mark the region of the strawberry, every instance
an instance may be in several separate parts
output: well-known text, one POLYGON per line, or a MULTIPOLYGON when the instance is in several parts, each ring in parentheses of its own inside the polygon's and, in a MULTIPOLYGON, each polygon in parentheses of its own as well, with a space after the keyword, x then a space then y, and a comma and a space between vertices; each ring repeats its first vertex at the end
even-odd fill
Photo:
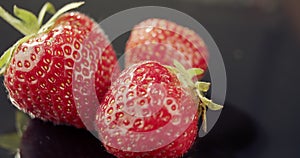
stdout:
MULTIPOLYGON (((125 62, 126 66, 129 66, 135 63, 142 61, 149 60, 158 61, 165 65, 173 65, 173 60, 177 60, 187 68, 200 68, 204 70, 207 70, 208 52, 206 46, 203 40, 193 31, 188 28, 179 25, 173 22, 167 20, 154 18, 143 21, 134 27, 127 43, 125 53, 126 51, 125 62)), ((202 76, 198 76, 199 78, 202 76)))
POLYGON ((198 120, 201 114, 204 118, 207 107, 213 110, 217 110, 223 107, 215 104, 203 96, 203 93, 207 91, 209 84, 205 82, 200 82, 193 83, 191 78, 204 72, 200 69, 194 68, 187 70, 178 62, 174 62, 175 67, 166 66, 154 61, 144 61, 131 66, 122 71, 119 77, 113 82, 104 99, 98 108, 96 115, 95 126, 100 139, 108 151, 118 157, 178 157, 186 153, 193 143, 196 137, 198 128, 198 120))
POLYGON ((46 12, 54 13, 56 11, 50 3, 46 3, 42 9, 38 18, 30 12, 20 8, 14 7, 14 13, 19 19, 13 17, 0 7, 0 16, 24 34, 26 35, 3 54, 0 61, 0 65, 5 79, 4 84, 8 92, 12 103, 19 109, 34 117, 57 124, 65 124, 72 125, 79 128, 85 128, 83 121, 88 127, 92 127, 92 124, 98 99, 101 100, 110 85, 110 78, 112 70, 117 61, 115 53, 106 36, 98 24, 89 17, 79 12, 65 12, 71 9, 79 7, 84 2, 78 2, 69 4, 57 11, 47 23, 41 26, 41 23, 46 12), (93 90, 98 93, 93 95, 93 90))

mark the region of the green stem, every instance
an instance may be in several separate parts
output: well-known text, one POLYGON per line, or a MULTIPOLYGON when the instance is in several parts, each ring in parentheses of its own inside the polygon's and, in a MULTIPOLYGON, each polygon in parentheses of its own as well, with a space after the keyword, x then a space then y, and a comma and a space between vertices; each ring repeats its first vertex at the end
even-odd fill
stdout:
POLYGON ((51 3, 47 2, 47 4, 46 2, 39 13, 38 18, 38 26, 40 27, 42 24, 44 17, 46 13, 53 14, 56 12, 55 8, 51 3))
POLYGON ((202 113, 202 129, 206 134, 207 130, 207 119, 206 114, 207 110, 205 106, 202 110, 203 110, 202 113))

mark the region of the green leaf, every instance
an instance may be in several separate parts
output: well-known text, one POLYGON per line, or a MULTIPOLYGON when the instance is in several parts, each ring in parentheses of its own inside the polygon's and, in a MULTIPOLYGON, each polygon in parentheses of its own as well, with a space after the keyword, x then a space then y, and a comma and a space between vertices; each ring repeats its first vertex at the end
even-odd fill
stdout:
POLYGON ((49 21, 53 20, 51 19, 56 19, 58 17, 62 14, 72 9, 78 8, 79 7, 85 3, 86 2, 80 1, 82 2, 76 2, 70 3, 66 5, 57 11, 52 17, 49 21))
POLYGON ((170 71, 176 74, 177 73, 178 73, 177 69, 173 67, 168 65, 164 65, 164 67, 165 67, 170 71))
POLYGON ((66 5, 57 11, 45 25, 43 25, 39 32, 43 32, 48 29, 49 26, 53 26, 52 25, 57 18, 64 13, 68 11, 79 7, 85 3, 86 2, 72 2, 74 3, 70 3, 66 5))
POLYGON ((20 137, 17 133, 8 133, 10 134, 6 134, 0 135, 0 147, 4 148, 5 149, 10 151, 15 152, 17 151, 20 145, 21 138, 20 137))
POLYGON ((197 81, 195 84, 195 87, 202 92, 207 92, 208 91, 210 87, 210 83, 208 82, 197 81))
POLYGON ((179 71, 181 76, 182 76, 180 79, 180 80, 183 84, 191 87, 195 85, 194 84, 191 79, 192 79, 189 74, 188 72, 182 64, 176 60, 175 59, 173 63, 175 67, 178 71, 179 71))
POLYGON ((23 26, 23 28, 26 28, 28 32, 27 31, 26 35, 31 34, 38 32, 39 29, 37 17, 31 12, 24 9, 19 8, 15 5, 13 10, 16 17, 17 17, 22 20, 23 26))
POLYGON ((214 111, 219 110, 223 108, 223 106, 212 102, 210 102, 207 106, 209 109, 214 111))
POLYGON ((22 33, 22 34, 26 35, 28 34, 28 30, 25 28, 24 27, 23 22, 20 20, 16 18, 11 15, 0 6, 0 17, 1 17, 12 26, 22 33))
POLYGON ((24 9, 19 8, 16 6, 14 6, 14 13, 17 18, 11 15, 0 6, 0 17, 1 17, 24 35, 28 35, 37 33, 39 30, 43 30, 40 32, 42 32, 50 26, 51 26, 54 21, 62 14, 72 9, 78 8, 80 6, 84 4, 84 2, 74 2, 66 5, 57 12, 55 14, 55 10, 52 4, 48 3, 45 4, 41 10, 38 18, 31 12, 24 9), (46 12, 48 12, 54 14, 48 22, 40 29, 44 16, 46 12))
POLYGON ((29 117, 27 115, 20 111, 17 111, 16 114, 16 125, 17 133, 20 135, 18 136, 22 136, 23 133, 26 129, 28 125, 29 119, 29 117))
POLYGON ((215 110, 213 111, 218 110, 219 110, 223 108, 223 106, 215 103, 211 100, 203 96, 203 93, 198 89, 196 89, 197 94, 200 99, 202 103, 201 105, 203 105, 207 106, 210 110, 215 110))
POLYGON ((173 63, 176 68, 180 71, 185 73, 186 70, 182 64, 176 60, 175 59, 173 63))
POLYGON ((38 20, 38 26, 40 27, 42 24, 44 17, 46 13, 54 14, 56 12, 55 8, 51 3, 47 2, 47 4, 46 2, 39 13, 38 20))
POLYGON ((187 79, 182 76, 183 75, 178 75, 177 77, 181 83, 181 84, 185 86, 190 85, 190 83, 186 80, 187 79))
POLYGON ((9 63, 12 55, 12 47, 10 48, 6 51, 4 53, 0 58, 0 75, 4 74, 5 73, 7 64, 9 63))
POLYGON ((190 78, 192 79, 195 75, 196 76, 200 75, 204 73, 204 70, 200 68, 192 68, 187 70, 190 78))
POLYGON ((202 95, 198 95, 203 104, 207 106, 208 105, 213 101, 205 97, 201 94, 202 95))

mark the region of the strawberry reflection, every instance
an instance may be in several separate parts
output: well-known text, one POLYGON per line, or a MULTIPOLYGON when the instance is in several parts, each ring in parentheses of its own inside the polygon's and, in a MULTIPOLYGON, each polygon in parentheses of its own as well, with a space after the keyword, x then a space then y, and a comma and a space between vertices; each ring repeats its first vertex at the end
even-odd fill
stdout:
MULTIPOLYGON (((96 138, 88 131, 67 126, 58 126, 35 119, 29 121, 29 125, 23 134, 20 147, 20 157, 23 158, 98 158, 111 158, 113 156, 106 152, 100 141, 96 138)), ((221 114, 218 122, 212 130, 204 138, 198 138, 192 148, 182 157, 195 158, 199 157, 208 158, 212 158, 219 157, 217 158, 237 157, 236 153, 241 152, 254 145, 258 137, 260 132, 257 131, 257 126, 253 120, 240 110, 231 105, 225 104, 225 107, 221 114)))
POLYGON ((47 123, 37 119, 32 119, 34 120, 30 120, 29 124, 26 130, 23 134, 20 147, 20 154, 21 158, 95 158, 107 158, 111 157, 105 150, 102 146, 99 140, 96 138, 88 131, 67 126, 56 126, 50 123, 47 123))

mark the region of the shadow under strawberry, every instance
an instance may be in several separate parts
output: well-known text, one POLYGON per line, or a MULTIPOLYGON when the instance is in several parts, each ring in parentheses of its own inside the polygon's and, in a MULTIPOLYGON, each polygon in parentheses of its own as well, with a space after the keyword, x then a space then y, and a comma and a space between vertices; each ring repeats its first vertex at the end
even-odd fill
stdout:
MULTIPOLYGON (((67 126, 56 126, 50 123, 47 123, 37 119, 29 120, 28 126, 22 137, 20 148, 20 154, 22 158, 68 158, 112 158, 113 156, 106 152, 105 148, 102 146, 101 142, 90 133, 88 131, 67 126)), ((188 153, 184 155, 184 157, 195 158, 199 157, 212 158, 218 157, 219 158, 232 158, 237 156, 235 154, 250 146, 255 143, 262 132, 258 132, 258 126, 247 114, 235 107, 229 104, 225 104, 225 107, 222 112, 219 119, 220 120, 210 132, 204 138, 197 138, 195 143, 188 153)))
POLYGON ((237 157, 236 153, 240 152, 254 144, 259 146, 261 151, 263 145, 264 146, 262 142, 257 143, 258 138, 262 138, 263 131, 259 128, 262 131, 258 131, 258 126, 255 121, 251 119, 248 115, 239 109, 232 105, 224 103, 225 105, 220 116, 218 123, 216 123, 213 129, 206 136, 201 138, 197 138, 196 141, 185 157, 194 158, 200 157, 211 158, 232 158, 237 157))
POLYGON ((22 137, 20 147, 20 154, 21 158, 83 158, 108 158, 113 157, 108 154, 102 146, 99 140, 96 138, 89 132, 85 130, 67 126, 56 126, 50 123, 44 122, 38 119, 30 120, 27 128, 22 137))

